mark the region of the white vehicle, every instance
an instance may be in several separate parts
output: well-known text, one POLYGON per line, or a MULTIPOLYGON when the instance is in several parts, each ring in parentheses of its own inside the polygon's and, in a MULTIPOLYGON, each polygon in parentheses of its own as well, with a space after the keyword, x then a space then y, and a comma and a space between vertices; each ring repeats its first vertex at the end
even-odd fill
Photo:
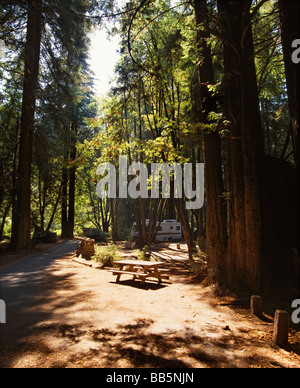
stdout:
MULTIPOLYGON (((160 224, 158 232, 155 238, 159 241, 167 241, 178 240, 182 239, 182 230, 181 223, 176 221, 176 220, 171 219, 169 220, 165 220, 160 224)), ((135 240, 137 238, 138 234, 136 223, 134 223, 132 228, 131 235, 132 240, 135 240)), ((148 227, 149 223, 149 220, 146 220, 146 224, 148 227)))

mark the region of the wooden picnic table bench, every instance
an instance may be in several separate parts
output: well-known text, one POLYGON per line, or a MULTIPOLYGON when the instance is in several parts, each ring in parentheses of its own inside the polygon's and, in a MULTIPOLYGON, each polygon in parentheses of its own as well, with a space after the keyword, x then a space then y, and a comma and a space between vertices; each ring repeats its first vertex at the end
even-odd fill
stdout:
POLYGON ((153 278, 157 279, 159 284, 161 283, 163 279, 169 279, 167 272, 169 271, 161 267, 165 264, 162 262, 157 262, 130 260, 125 260, 121 261, 117 261, 113 263, 119 268, 112 268, 108 270, 115 276, 117 276, 116 282, 119 282, 122 275, 128 275, 133 276, 134 280, 138 278, 144 284, 147 278, 153 278))

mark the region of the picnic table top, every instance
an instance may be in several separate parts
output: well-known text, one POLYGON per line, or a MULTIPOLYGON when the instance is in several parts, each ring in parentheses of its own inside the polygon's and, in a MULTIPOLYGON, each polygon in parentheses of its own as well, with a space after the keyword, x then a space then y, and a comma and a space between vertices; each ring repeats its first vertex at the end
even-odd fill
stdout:
POLYGON ((123 260, 121 261, 115 261, 114 264, 121 265, 130 265, 128 266, 134 265, 146 267, 158 267, 164 265, 164 263, 162 262, 154 262, 146 261, 128 260, 123 260))

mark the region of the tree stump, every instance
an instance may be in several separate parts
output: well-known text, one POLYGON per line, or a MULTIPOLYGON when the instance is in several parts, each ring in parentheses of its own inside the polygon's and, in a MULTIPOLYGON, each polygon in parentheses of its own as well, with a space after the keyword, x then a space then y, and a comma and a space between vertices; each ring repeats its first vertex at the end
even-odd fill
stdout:
POLYGON ((181 248, 180 244, 178 242, 177 247, 177 249, 180 250, 181 248))
POLYGON ((289 315, 286 311, 278 310, 277 310, 275 314, 274 328, 273 339, 274 343, 279 346, 283 346, 288 344, 289 324, 289 315))
POLYGON ((83 258, 87 260, 91 260, 91 257, 94 256, 95 252, 95 240, 91 239, 83 239, 78 245, 76 252, 76 256, 79 257, 81 254, 82 258, 83 258))
POLYGON ((91 257, 95 255, 95 240, 91 239, 87 239, 86 242, 85 246, 82 253, 82 257, 87 260, 91 260, 91 257))
POLYGON ((262 297, 255 295, 254 294, 251 298, 251 313, 258 317, 261 317, 263 314, 263 301, 262 297))

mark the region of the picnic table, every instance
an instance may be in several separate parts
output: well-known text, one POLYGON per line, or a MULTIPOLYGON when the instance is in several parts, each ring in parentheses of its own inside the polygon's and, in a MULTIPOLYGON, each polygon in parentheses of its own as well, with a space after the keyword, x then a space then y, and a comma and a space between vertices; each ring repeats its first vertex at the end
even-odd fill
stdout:
POLYGON ((166 273, 169 271, 161 267, 165 264, 162 262, 138 261, 136 260, 124 260, 120 261, 113 262, 119 268, 112 268, 108 270, 115 276, 117 276, 116 282, 119 282, 122 275, 129 275, 133 276, 133 280, 137 279, 141 280, 142 284, 145 284, 146 279, 151 278, 157 279, 159 285, 163 279, 169 279, 169 277, 166 273))

